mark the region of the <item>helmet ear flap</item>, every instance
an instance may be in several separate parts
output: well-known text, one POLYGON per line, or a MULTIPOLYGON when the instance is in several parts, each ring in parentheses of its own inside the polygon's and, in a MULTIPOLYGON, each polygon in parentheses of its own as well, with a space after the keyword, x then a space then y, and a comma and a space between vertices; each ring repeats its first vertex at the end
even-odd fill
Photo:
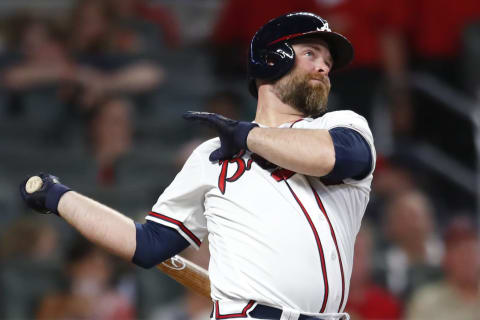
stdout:
POLYGON ((293 49, 289 44, 285 42, 260 50, 254 50, 256 53, 251 59, 252 64, 251 65, 250 75, 255 78, 266 80, 275 80, 286 74, 294 65, 295 54, 293 49))
POLYGON ((258 94, 255 79, 260 79, 270 81, 276 80, 289 72, 294 65, 295 57, 295 53, 291 45, 286 42, 271 46, 266 49, 257 50, 252 47, 249 56, 248 70, 249 76, 249 90, 253 97, 257 97, 258 94))

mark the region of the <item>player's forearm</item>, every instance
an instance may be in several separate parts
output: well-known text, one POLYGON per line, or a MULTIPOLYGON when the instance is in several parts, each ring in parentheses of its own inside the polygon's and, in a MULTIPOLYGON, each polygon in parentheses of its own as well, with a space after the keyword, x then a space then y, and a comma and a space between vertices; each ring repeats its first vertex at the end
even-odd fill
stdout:
POLYGON ((137 93, 152 89, 160 84, 165 79, 164 71, 162 68, 152 63, 144 62, 129 66, 119 71, 108 78, 105 84, 107 91, 114 92, 122 92, 124 91, 137 93))
POLYGON ((61 80, 61 71, 59 68, 50 66, 48 67, 25 65, 21 66, 17 66, 12 68, 5 73, 4 80, 5 85, 9 88, 14 89, 25 89, 34 86, 55 82, 61 80))
POLYGON ((261 156, 271 162, 283 168, 306 175, 315 176, 323 176, 329 173, 333 169, 335 162, 335 152, 332 140, 328 130, 295 129, 271 128, 253 128, 248 136, 247 141, 248 148, 253 152, 261 156))
POLYGON ((101 246, 116 255, 129 261, 131 260, 135 252, 136 244, 136 231, 134 222, 129 218, 112 209, 74 191, 71 191, 64 194, 60 199, 58 206, 59 215, 63 218, 89 240, 101 246))

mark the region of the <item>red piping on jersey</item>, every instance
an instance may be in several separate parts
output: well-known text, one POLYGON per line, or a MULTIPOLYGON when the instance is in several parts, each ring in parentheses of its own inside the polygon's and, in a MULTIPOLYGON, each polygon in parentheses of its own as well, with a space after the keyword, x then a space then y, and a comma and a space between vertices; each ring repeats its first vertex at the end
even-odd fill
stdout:
POLYGON ((295 172, 285 169, 280 168, 272 172, 271 175, 274 179, 278 182, 288 179, 295 174, 295 172))
POLYGON ((172 218, 166 216, 152 211, 149 215, 159 218, 165 221, 167 221, 176 225, 187 235, 199 246, 201 245, 201 241, 190 230, 181 222, 172 218))
POLYGON ((250 300, 248 304, 244 307, 241 313, 227 314, 221 315, 219 311, 219 305, 218 301, 215 301, 215 319, 223 319, 236 318, 240 318, 247 317, 247 311, 252 307, 255 302, 254 300, 250 300))
POLYGON ((341 312, 344 300, 345 290, 345 282, 343 265, 339 250, 339 249, 335 233, 333 227, 324 207, 322 202, 318 194, 314 188, 310 185, 311 188, 315 196, 317 203, 319 207, 326 219, 329 225, 331 233, 336 249, 339 260, 339 265, 341 273, 342 287, 342 292, 341 299, 339 307, 338 312, 341 312))
POLYGON ((319 253, 322 270, 325 291, 321 308, 320 313, 322 313, 325 311, 327 300, 328 300, 329 290, 328 280, 326 266, 322 245, 317 231, 307 211, 289 184, 286 180, 284 180, 286 184, 290 191, 302 210, 313 232, 317 245, 319 253))
POLYGON ((246 170, 250 170, 251 168, 252 162, 253 164, 253 160, 251 157, 247 162, 246 170))
POLYGON ((305 119, 301 118, 293 122, 290 126, 290 128, 294 128, 293 127, 296 123, 301 121, 305 119))

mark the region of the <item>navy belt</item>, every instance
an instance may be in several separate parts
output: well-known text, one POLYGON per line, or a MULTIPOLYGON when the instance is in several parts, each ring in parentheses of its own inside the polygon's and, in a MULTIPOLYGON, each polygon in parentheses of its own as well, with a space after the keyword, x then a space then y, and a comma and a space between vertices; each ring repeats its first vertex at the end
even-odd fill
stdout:
MULTIPOLYGON (((280 320, 284 310, 273 307, 260 304, 257 304, 254 309, 248 312, 249 316, 258 319, 280 320)), ((321 320, 322 318, 301 314, 300 314, 297 320, 321 320)), ((212 318, 214 314, 214 308, 212 308, 211 317, 212 318)), ((238 318, 238 315, 236 313, 235 318, 238 318)), ((229 317, 224 318, 229 320, 229 317)))
MULTIPOLYGON (((257 304, 253 310, 249 312, 249 315, 255 318, 260 319, 272 319, 270 320, 277 319, 281 319, 281 316, 283 311, 280 309, 273 307, 260 304, 257 304)), ((321 318, 300 314, 298 320, 318 320, 321 318)))

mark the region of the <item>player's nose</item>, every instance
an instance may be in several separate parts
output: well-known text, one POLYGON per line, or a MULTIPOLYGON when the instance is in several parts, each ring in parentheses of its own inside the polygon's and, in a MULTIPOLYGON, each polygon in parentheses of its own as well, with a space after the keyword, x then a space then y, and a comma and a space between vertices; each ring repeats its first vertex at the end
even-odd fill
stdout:
POLYGON ((316 72, 321 74, 325 76, 327 76, 328 75, 330 71, 330 67, 323 61, 318 61, 315 67, 316 72))

